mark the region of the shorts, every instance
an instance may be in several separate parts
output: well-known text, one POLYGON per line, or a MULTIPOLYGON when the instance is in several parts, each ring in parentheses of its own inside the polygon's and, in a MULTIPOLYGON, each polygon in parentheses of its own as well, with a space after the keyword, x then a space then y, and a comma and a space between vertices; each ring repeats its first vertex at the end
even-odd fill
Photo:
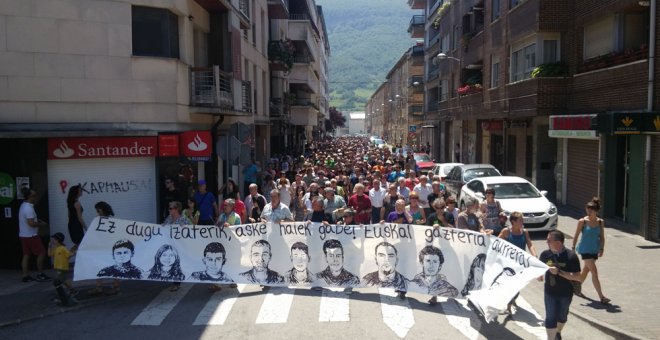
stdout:
POLYGON ((44 246, 39 236, 34 236, 30 237, 20 237, 21 245, 22 245, 23 255, 35 255, 39 256, 42 255, 46 255, 46 251, 44 246))
POLYGON ((69 272, 64 270, 55 270, 56 274, 55 279, 57 279, 61 281, 61 282, 65 282, 68 280, 68 276, 69 272))
POLYGON ((581 254, 582 260, 586 260, 590 259, 597 260, 598 258, 598 254, 594 254, 584 253, 586 254, 581 254))
POLYGON ((546 316, 545 323, 545 328, 550 329, 557 328, 557 323, 566 323, 568 315, 570 305, 572 301, 572 295, 564 297, 560 296, 553 296, 547 293, 544 294, 546 316))

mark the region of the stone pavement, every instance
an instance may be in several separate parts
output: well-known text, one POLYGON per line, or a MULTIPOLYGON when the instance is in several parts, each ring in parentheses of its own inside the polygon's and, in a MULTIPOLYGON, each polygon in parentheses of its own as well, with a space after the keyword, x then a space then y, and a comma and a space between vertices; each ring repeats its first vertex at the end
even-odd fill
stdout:
MULTIPOLYGON (((600 280, 604 295, 612 300, 611 305, 607 306, 600 303, 589 274, 583 285, 583 292, 589 299, 574 297, 567 327, 570 327, 570 317, 579 317, 595 326, 608 331, 617 338, 650 339, 660 339, 660 324, 657 320, 660 303, 660 297, 654 291, 660 287, 660 271, 657 266, 660 259, 660 244, 647 241, 642 237, 615 228, 625 229, 625 226, 617 226, 606 219, 606 238, 604 256, 597 261, 600 280)), ((560 209, 559 228, 566 236, 566 245, 571 247, 580 212, 560 209)), ((543 282, 532 282, 521 293, 543 315, 543 282)), ((532 234, 537 252, 547 249, 545 239, 546 233, 532 234)))
MULTIPOLYGON (((660 244, 649 242, 639 236, 608 227, 606 231, 605 255, 597 261, 604 294, 612 300, 611 305, 606 306, 597 301, 597 296, 589 276, 583 285, 583 292, 589 299, 574 298, 567 328, 571 327, 570 318, 578 317, 618 339, 660 339, 660 322, 656 321, 660 303, 660 297, 654 294, 660 280, 660 272, 657 268, 657 263, 660 258, 660 244)), ((84 292, 94 287, 94 281, 74 282, 75 286, 82 287, 79 304, 71 307, 62 307, 51 301, 55 294, 52 283, 21 283, 19 270, 0 270, 0 300, 4 308, 0 308, 0 328, 7 326, 116 300, 142 294, 146 291, 162 289, 162 285, 146 281, 130 281, 122 282, 122 292, 118 295, 89 296, 84 292)), ((543 296, 543 282, 532 281, 523 291, 522 295, 540 314, 544 315, 543 296)), ((559 229, 567 235, 567 245, 571 246, 579 212, 560 210, 559 229)), ((547 233, 533 233, 532 237, 536 248, 539 252, 547 248, 545 240, 547 233)))

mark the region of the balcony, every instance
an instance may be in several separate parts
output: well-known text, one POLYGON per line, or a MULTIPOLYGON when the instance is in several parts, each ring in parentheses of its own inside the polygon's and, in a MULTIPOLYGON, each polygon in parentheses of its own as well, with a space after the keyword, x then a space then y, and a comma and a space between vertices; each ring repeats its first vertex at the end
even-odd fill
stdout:
POLYGON ((250 13, 249 0, 239 0, 238 14, 240 22, 240 28, 243 29, 250 29, 251 27, 251 20, 250 13))
POLYGON ((411 62, 412 66, 423 66, 424 64, 424 46, 422 46, 416 45, 411 48, 410 53, 411 62))
POLYGON ((309 64, 312 62, 312 58, 308 55, 294 55, 293 57, 293 61, 294 63, 303 64, 309 64))
POLYGON ((310 25, 317 37, 320 36, 319 30, 318 29, 315 24, 306 13, 290 13, 289 16, 290 31, 289 34, 293 34, 293 32, 291 32, 291 24, 297 22, 303 22, 310 25))
POLYGON ((619 52, 614 52, 604 55, 588 59, 583 62, 584 63, 577 68, 580 73, 626 64, 641 60, 647 60, 649 53, 647 44, 643 44, 636 49, 629 49, 619 52))
POLYGON ((294 56, 295 48, 293 47, 293 43, 289 40, 275 40, 269 42, 268 51, 269 63, 271 71, 288 71, 292 68, 294 61, 294 56))
POLYGON ((409 25, 408 32, 409 33, 411 34, 411 38, 423 38, 425 30, 424 31, 425 19, 423 15, 414 15, 411 20, 409 25))
POLYGON ((509 115, 513 117, 518 116, 547 115, 553 113, 566 111, 566 101, 569 85, 569 78, 559 77, 550 77, 546 78, 532 78, 506 85, 508 107, 509 115))
MULTIPOLYGON (((233 79, 232 74, 223 71, 216 65, 208 68, 190 68, 190 111, 196 113, 218 115, 225 115, 244 116, 252 110, 245 111, 245 106, 237 109, 234 102, 233 79)), ((247 101, 251 98, 248 96, 247 101)))
POLYGON ((318 106, 310 99, 301 98, 292 100, 291 107, 291 117, 290 122, 292 125, 309 126, 318 126, 318 106))
POLYGON ((412 9, 425 9, 426 7, 427 1, 425 0, 408 0, 408 4, 411 8, 412 9))
POLYGON ((193 106, 227 108, 229 109, 233 108, 232 79, 232 75, 221 70, 217 65, 210 68, 190 68, 190 77, 191 94, 190 103, 193 106))
POLYGON ((298 86, 303 91, 309 93, 317 93, 319 86, 319 80, 313 70, 310 64, 295 64, 295 62, 293 66, 289 76, 289 84, 292 86, 298 86))
POLYGON ((252 101, 252 91, 251 82, 247 81, 242 81, 241 86, 242 108, 243 111, 247 113, 251 113, 253 112, 252 101))
POLYGON ((270 109, 270 119, 276 121, 288 121, 289 117, 288 107, 285 104, 282 98, 271 98, 269 107, 270 109))
POLYGON ((268 8, 268 12, 269 18, 274 19, 287 19, 289 16, 289 0, 267 0, 268 8))

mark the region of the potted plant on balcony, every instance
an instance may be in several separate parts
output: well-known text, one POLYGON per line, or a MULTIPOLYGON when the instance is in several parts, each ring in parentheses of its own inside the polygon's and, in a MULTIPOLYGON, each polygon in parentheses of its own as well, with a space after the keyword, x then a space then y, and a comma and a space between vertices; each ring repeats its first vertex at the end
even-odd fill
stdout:
POLYGON ((447 1, 439 7, 437 11, 437 15, 433 22, 433 27, 437 29, 443 16, 447 13, 451 5, 451 1, 447 1))
POLYGON ((568 75, 568 67, 566 63, 562 62, 556 62, 554 63, 545 63, 535 67, 531 74, 532 78, 543 77, 560 77, 568 75))
POLYGON ((269 44, 268 54, 270 62, 278 63, 282 63, 286 72, 290 71, 293 65, 294 61, 295 47, 292 40, 288 39, 281 39, 283 40, 274 41, 269 44))

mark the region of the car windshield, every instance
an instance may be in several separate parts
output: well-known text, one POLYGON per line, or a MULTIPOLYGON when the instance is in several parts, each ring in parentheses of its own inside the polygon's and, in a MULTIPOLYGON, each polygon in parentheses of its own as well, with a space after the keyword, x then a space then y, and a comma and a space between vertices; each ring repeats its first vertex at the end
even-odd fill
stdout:
POLYGON ((477 168, 475 169, 471 169, 465 170, 464 178, 464 182, 466 182, 466 183, 475 178, 494 176, 501 176, 501 175, 496 169, 492 168, 477 168))
POLYGON ((431 160, 429 156, 425 154, 415 154, 414 157, 415 161, 420 162, 431 162, 431 160))
POLYGON ((498 184, 489 184, 487 188, 493 188, 496 193, 496 198, 501 199, 531 198, 536 198, 541 197, 540 192, 532 185, 528 183, 500 183, 498 184))
POLYGON ((453 168, 453 166, 444 166, 446 167, 442 167, 442 171, 441 172, 442 176, 445 176, 449 174, 449 173, 453 168))

